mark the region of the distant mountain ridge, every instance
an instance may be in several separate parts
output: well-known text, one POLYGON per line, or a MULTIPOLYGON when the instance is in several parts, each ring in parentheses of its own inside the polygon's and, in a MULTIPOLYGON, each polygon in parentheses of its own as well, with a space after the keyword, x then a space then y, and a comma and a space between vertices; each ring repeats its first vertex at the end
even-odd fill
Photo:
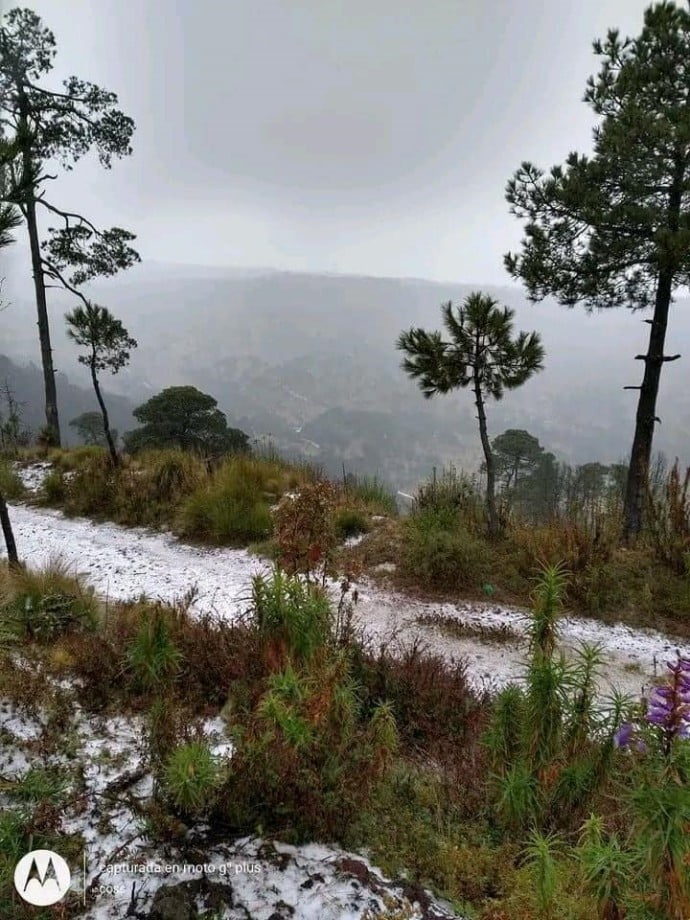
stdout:
MULTIPOLYGON (((15 363, 5 355, 0 354, 0 387, 8 384, 20 405, 23 426, 36 435, 45 424, 42 369, 36 365, 15 363)), ((94 392, 71 383, 66 374, 57 373, 58 401, 63 443, 67 445, 79 443, 79 439, 73 429, 69 428, 69 421, 81 414, 90 411, 100 411, 94 392)), ((131 414, 135 404, 125 397, 113 394, 105 390, 104 394, 108 407, 112 427, 121 433, 138 425, 131 414)), ((0 397, 0 413, 5 411, 4 400, 0 397)))
MULTIPOLYGON (((120 316, 139 343, 130 368, 107 381, 109 386, 136 403, 165 386, 189 382, 213 394, 230 419, 255 437, 272 436, 278 446, 332 466, 343 461, 361 471, 381 474, 397 486, 410 488, 435 465, 452 462, 475 469, 481 459, 471 394, 462 393, 427 401, 401 370, 395 342, 400 331, 412 325, 439 328, 441 302, 460 300, 472 290, 483 289, 516 310, 516 328, 540 331, 546 348, 546 369, 523 388, 488 409, 491 436, 509 427, 526 428, 564 460, 614 462, 627 456, 633 432, 636 394, 622 389, 641 380, 641 365, 633 356, 645 350, 648 327, 641 322, 644 317, 619 308, 588 317, 582 309, 569 310, 554 303, 529 304, 519 288, 454 284, 406 279, 143 263, 123 275, 92 285, 88 295, 120 316)), ((669 455, 690 458, 690 396, 685 385, 687 373, 683 360, 665 366, 658 412, 662 419, 655 445, 669 455)), ((38 355, 29 280, 6 270, 13 306, 0 316, 4 350, 11 355, 38 355)), ((72 301, 51 291, 54 345, 58 364, 78 384, 87 382, 58 319, 72 301)), ((690 313, 687 302, 673 306, 669 330, 669 349, 690 355, 690 313)))

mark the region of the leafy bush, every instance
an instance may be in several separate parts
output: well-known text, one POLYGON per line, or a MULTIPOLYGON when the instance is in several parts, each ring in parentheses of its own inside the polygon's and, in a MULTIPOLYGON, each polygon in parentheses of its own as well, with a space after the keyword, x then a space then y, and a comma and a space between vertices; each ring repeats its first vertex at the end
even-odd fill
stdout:
POLYGON ((419 487, 415 499, 415 509, 421 511, 454 512, 462 518, 467 525, 474 524, 481 528, 484 514, 482 499, 475 482, 463 472, 457 470, 453 465, 442 470, 440 476, 437 476, 435 470, 432 478, 419 487))
POLYGON ((448 508, 428 508, 411 515, 405 522, 400 571, 403 576, 410 577, 425 587, 436 588, 454 588, 479 586, 487 575, 487 547, 484 540, 465 529, 459 520, 456 512, 448 508))
POLYGON ((651 491, 648 500, 648 529, 654 549, 659 559, 665 563, 678 574, 685 575, 688 570, 690 561, 690 466, 681 474, 677 459, 661 487, 651 491))
POLYGON ((370 526, 367 514, 358 508, 348 507, 342 507, 337 510, 334 515, 334 526, 337 537, 341 540, 369 532, 370 526))
POLYGON ((287 470, 279 464, 258 458, 236 457, 228 460, 214 473, 208 483, 193 492, 183 504, 177 517, 176 530, 180 535, 223 544, 244 544, 265 539, 271 532, 273 526, 269 503, 276 500, 287 486, 287 470))
POLYGON ((296 495, 286 495, 275 512, 276 541, 278 546, 280 564, 292 575, 299 573, 310 579, 320 570, 324 581, 327 577, 337 541, 333 523, 333 516, 336 504, 337 494, 334 486, 325 480, 304 484, 296 495))
POLYGON ((344 490, 348 503, 359 504, 372 513, 393 516, 397 515, 397 503, 395 493, 376 476, 361 476, 349 474, 345 477, 344 490))
POLYGON ((302 660, 311 657, 316 650, 323 647, 330 641, 333 624, 333 615, 328 598, 320 589, 275 569, 270 579, 256 575, 253 580, 251 621, 261 637, 270 643, 274 655, 302 660))
MULTIPOLYGON (((83 445, 67 449, 61 448, 54 448, 48 451, 47 460, 55 467, 65 472, 74 471, 89 464, 92 461, 106 458, 106 447, 96 445, 83 445)), ((99 412, 99 417, 102 427, 102 419, 99 412)))
POLYGON ((85 457, 84 461, 79 463, 67 485, 63 508, 67 514, 102 517, 114 517, 115 500, 120 486, 120 477, 113 467, 106 452, 97 447, 91 456, 85 457))
POLYGON ((505 827, 516 835, 527 829, 539 830, 555 820, 562 826, 570 827, 590 810, 597 791, 608 782, 614 735, 622 716, 622 701, 616 698, 609 709, 603 710, 596 706, 596 679, 602 664, 601 652, 595 647, 583 645, 574 664, 567 663, 562 654, 557 655, 558 620, 566 587, 565 575, 561 567, 546 567, 542 572, 534 597, 533 611, 529 626, 529 658, 526 666, 524 687, 509 686, 498 695, 485 739, 492 769, 496 810, 505 827))
POLYGON ((250 487, 234 489, 232 493, 225 493, 207 486, 203 491, 195 492, 184 504, 177 518, 175 531, 182 536, 222 545, 241 545, 267 537, 271 530, 272 521, 268 505, 256 497, 250 487))
POLYGON ((188 816, 200 817, 211 807, 213 794, 216 788, 219 775, 219 768, 207 745, 201 742, 192 742, 180 746, 169 755, 165 764, 164 777, 166 790, 176 808, 188 816))
POLYGON ((475 752, 471 751, 471 739, 476 733, 477 724, 483 721, 487 703, 469 684, 464 663, 449 664, 442 658, 426 652, 415 644, 398 654, 382 649, 375 657, 356 645, 351 651, 352 671, 366 712, 372 712, 379 700, 384 699, 390 703, 403 740, 415 749, 420 748, 435 755, 468 753, 471 757, 475 752))
POLYGON ((64 473, 59 469, 52 469, 44 478, 40 488, 40 495, 41 503, 45 503, 51 506, 60 506, 64 501, 67 495, 67 484, 65 480, 64 473))
POLYGON ((98 621, 98 602, 92 588, 84 586, 80 577, 71 573, 65 563, 53 562, 41 569, 3 569, 0 575, 0 607, 5 623, 19 639, 33 639, 39 641, 52 641, 62 634, 76 630, 93 629, 98 621))
POLYGON ((136 635, 130 646, 128 657, 136 684, 146 691, 157 690, 172 679, 179 669, 181 656, 170 635, 170 628, 162 611, 155 610, 144 615, 136 635))
POLYGON ((583 826, 579 853, 586 884, 599 903, 602 917, 625 916, 641 903, 646 906, 645 918, 684 918, 690 913, 690 843, 687 832, 690 815, 690 714, 687 701, 690 696, 690 660, 680 657, 674 662, 669 662, 666 679, 658 682, 645 702, 632 708, 629 720, 621 725, 614 739, 619 752, 618 798, 622 806, 622 820, 617 825, 594 816, 583 826))
POLYGON ((24 487, 19 477, 9 464, 5 462, 0 457, 0 494, 2 494, 6 501, 13 501, 22 498, 25 492, 24 487))
POLYGON ((238 831, 277 832, 286 839, 298 841, 310 839, 340 839, 372 795, 389 768, 397 742, 396 724, 388 707, 380 704, 368 721, 361 721, 359 705, 345 656, 316 655, 304 670, 298 672, 289 665, 269 678, 263 695, 235 732, 236 745, 228 779, 222 788, 221 818, 238 831))

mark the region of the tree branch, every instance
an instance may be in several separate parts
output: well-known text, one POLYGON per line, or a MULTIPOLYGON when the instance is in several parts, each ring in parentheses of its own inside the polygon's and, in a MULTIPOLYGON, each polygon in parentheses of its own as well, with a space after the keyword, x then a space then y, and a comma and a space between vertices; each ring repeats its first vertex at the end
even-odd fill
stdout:
POLYGON ((56 267, 48 260, 41 256, 41 263, 46 271, 45 273, 58 280, 65 289, 81 299, 85 306, 89 305, 89 301, 82 292, 77 289, 67 281, 56 267))
POLYGON ((43 95, 66 100, 70 102, 76 102, 85 104, 87 100, 78 96, 67 94, 55 91, 51 91, 27 81, 26 81, 25 85, 30 88, 30 89, 43 95))
POLYGON ((45 200, 42 196, 36 198, 36 203, 41 205, 50 211, 62 217, 65 221, 66 228, 70 229, 70 218, 74 218, 91 229, 96 235, 100 235, 98 229, 88 219, 77 213, 63 211, 45 200))

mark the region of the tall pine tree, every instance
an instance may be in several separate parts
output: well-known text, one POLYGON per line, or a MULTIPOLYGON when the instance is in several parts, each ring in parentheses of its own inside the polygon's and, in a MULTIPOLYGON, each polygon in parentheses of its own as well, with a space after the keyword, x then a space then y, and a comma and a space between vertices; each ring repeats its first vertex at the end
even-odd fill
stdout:
POLYGON ((10 187, 4 196, 18 207, 26 225, 30 248, 45 392, 47 442, 60 444, 60 430, 46 291, 49 286, 60 286, 87 301, 78 288, 95 277, 112 275, 140 259, 129 244, 135 236, 119 227, 100 230, 83 215, 59 207, 47 197, 46 184, 56 163, 68 170, 92 149, 96 149, 101 165, 109 169, 113 158, 131 154, 130 142, 134 129, 134 121, 117 109, 117 95, 74 76, 64 81, 62 92, 40 85, 40 81, 51 71, 56 52, 54 35, 32 10, 16 8, 8 12, 0 25, 0 135, 13 143, 17 154, 10 162, 10 187), (48 240, 41 241, 39 212, 57 220, 62 226, 48 228, 48 240))
POLYGON ((443 322, 450 338, 444 340, 441 332, 428 332, 420 328, 413 328, 399 335, 397 348, 406 354, 402 366, 409 376, 417 380, 424 396, 428 398, 462 388, 469 388, 473 392, 487 477, 486 502, 489 536, 496 537, 501 529, 495 497, 496 474, 495 461, 489 437, 485 405, 487 398, 502 399, 504 391, 518 388, 543 367, 544 351, 538 333, 521 332, 513 338, 513 311, 479 291, 468 295, 461 307, 454 308, 450 301, 442 306, 443 322))
POLYGON ((672 294, 690 282, 690 13, 666 1, 647 9, 640 37, 622 40, 617 31, 610 31, 606 40, 594 42, 594 52, 602 59, 600 73, 589 80, 584 99, 597 115, 592 156, 570 153, 565 164, 554 167, 547 173, 525 162, 508 184, 507 199, 513 212, 526 224, 520 253, 505 256, 508 272, 524 282, 534 301, 553 294, 564 305, 582 304, 589 310, 622 306, 635 310, 652 309, 647 351, 635 358, 645 363, 642 384, 625 388, 639 390, 635 429, 625 490, 623 539, 632 542, 642 529, 650 461, 657 414, 657 400, 663 364, 681 357, 664 353, 672 294))
MULTIPOLYGON (((0 140, 0 251, 14 241, 13 231, 19 227, 21 223, 20 215, 11 204, 4 203, 3 196, 8 168, 13 152, 7 144, 0 140)), ((0 524, 5 542, 9 564, 18 565, 19 561, 16 544, 6 501, 0 484, 0 524)))

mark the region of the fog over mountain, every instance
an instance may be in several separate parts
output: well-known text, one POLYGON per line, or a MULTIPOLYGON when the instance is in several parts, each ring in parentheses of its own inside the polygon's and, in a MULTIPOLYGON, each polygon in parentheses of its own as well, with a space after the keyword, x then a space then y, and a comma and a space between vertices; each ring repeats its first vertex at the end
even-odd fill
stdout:
MULTIPOLYGON (((615 25, 624 34, 638 33, 647 0, 463 3, 450 0, 364 2, 236 3, 147 1, 144 5, 102 0, 96 7, 81 0, 37 0, 31 5, 56 35, 58 54, 46 84, 57 89, 72 72, 118 93, 118 105, 136 122, 132 154, 103 171, 94 155, 85 156, 71 172, 57 168, 49 190, 57 203, 104 226, 118 225, 134 232, 143 263, 120 277, 95 284, 86 292, 121 318, 140 343, 130 368, 103 384, 136 403, 167 384, 192 383, 215 395, 232 420, 257 437, 270 435, 283 450, 308 455, 329 468, 377 471, 399 486, 410 487, 434 465, 453 461, 474 469, 480 453, 470 393, 426 401, 402 372, 394 344, 400 331, 414 324, 437 328, 441 303, 482 288, 516 309, 518 328, 540 330, 547 352, 546 370, 487 412, 492 437, 508 427, 525 427, 564 460, 617 462, 630 451, 637 394, 622 387, 640 382, 648 328, 639 316, 620 309, 592 317, 548 303, 529 305, 519 287, 504 287, 503 253, 517 248, 524 231, 505 203, 505 183, 524 159, 545 167, 564 160, 571 150, 591 151, 595 115, 582 100, 587 78, 600 67, 591 43, 615 25)), ((40 363, 26 242, 21 233, 15 246, 2 250, 0 272, 12 304, 0 317, 0 354, 40 363)), ((686 359, 663 368, 656 446, 670 455, 690 456, 686 359)), ((62 315, 74 302, 53 289, 49 298, 57 366, 74 384, 90 386, 65 337, 62 315)), ((688 304, 678 303, 672 311, 667 351, 685 353, 690 334, 688 304)), ((42 236, 53 218, 40 214, 42 236)))
MULTIPOLYGON (((310 457, 335 472, 342 467, 381 475, 399 487, 410 487, 435 465, 452 462, 474 469, 479 465, 480 451, 471 393, 461 392, 427 401, 402 371, 395 343, 399 331, 412 325, 439 328, 441 302, 461 299, 476 287, 405 278, 385 278, 145 263, 120 276, 91 286, 89 295, 115 312, 139 342, 130 368, 105 381, 109 389, 137 403, 164 386, 191 383, 213 394, 229 417, 255 437, 269 436, 281 449, 310 457)), ((628 455, 637 394, 622 387, 640 382, 642 367, 633 357, 643 350, 648 329, 643 314, 617 309, 591 315, 550 302, 530 304, 518 287, 482 287, 515 311, 517 328, 540 331, 547 351, 546 370, 487 410, 492 437, 509 427, 526 428, 563 459, 576 463, 594 460, 612 463, 628 455)), ((39 361, 31 292, 18 250, 8 266, 6 292, 12 304, 3 313, 2 352, 22 361, 39 361)), ((686 387, 687 367, 682 359, 664 367, 656 446, 670 456, 690 457, 690 396, 686 387)), ((89 389, 89 380, 64 332, 61 316, 72 303, 63 293, 50 292, 57 366, 74 383, 89 389)), ((687 355, 690 341, 689 302, 680 300, 672 310, 668 351, 687 355)))

